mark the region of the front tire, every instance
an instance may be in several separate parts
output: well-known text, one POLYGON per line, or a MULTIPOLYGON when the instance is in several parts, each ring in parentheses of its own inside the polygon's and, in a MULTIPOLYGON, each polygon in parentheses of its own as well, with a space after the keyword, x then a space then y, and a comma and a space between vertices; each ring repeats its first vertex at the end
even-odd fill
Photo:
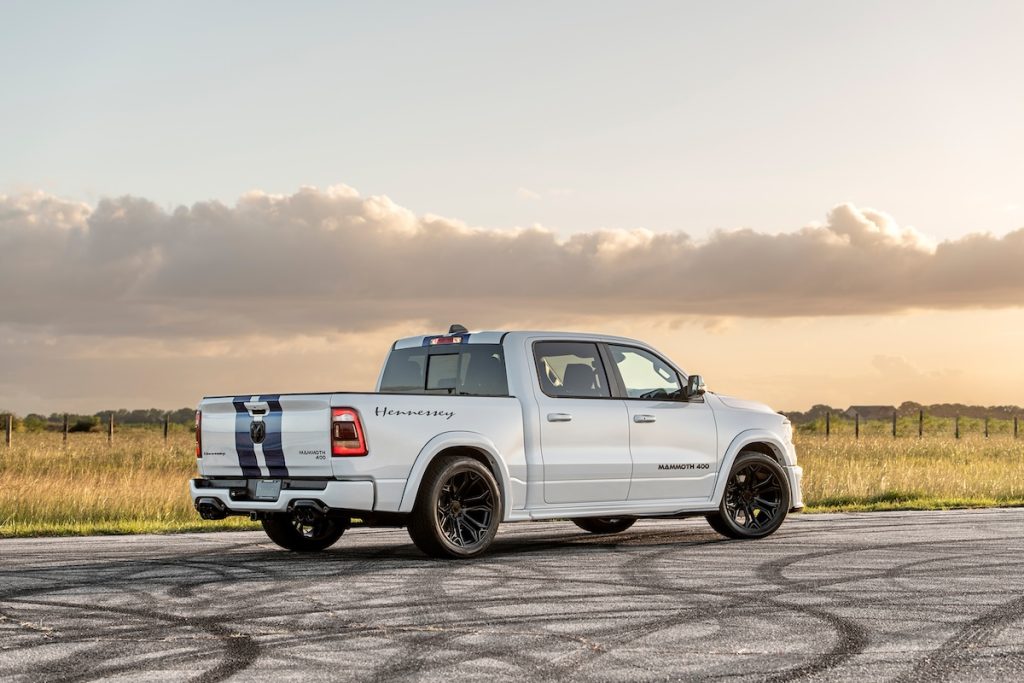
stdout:
POLYGON ((489 469, 480 462, 470 457, 459 456, 438 458, 428 466, 407 525, 408 534, 418 548, 431 557, 464 559, 480 555, 491 545, 502 515, 501 497, 497 482, 489 469))
POLYGON ((584 530, 594 534, 609 534, 618 533, 626 530, 634 524, 637 519, 630 517, 618 517, 614 518, 580 518, 571 520, 575 525, 584 530))
POLYGON ((262 523, 264 531, 271 540, 281 547, 294 552, 315 552, 324 550, 338 541, 347 527, 341 519, 322 518, 310 524, 304 524, 289 513, 279 513, 263 518, 262 523))
POLYGON ((778 529, 789 511, 791 498, 788 480, 782 467, 773 459, 759 452, 746 451, 739 454, 730 472, 718 511, 707 515, 706 519, 714 530, 728 538, 739 539, 753 539, 766 537, 778 529))

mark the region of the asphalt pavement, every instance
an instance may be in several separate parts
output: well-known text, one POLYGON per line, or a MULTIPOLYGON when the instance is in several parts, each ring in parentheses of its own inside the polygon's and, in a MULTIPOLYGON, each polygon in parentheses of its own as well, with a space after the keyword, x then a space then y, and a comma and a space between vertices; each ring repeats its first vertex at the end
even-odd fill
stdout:
POLYGON ((490 553, 474 561, 427 560, 411 544, 404 530, 353 529, 324 554, 298 555, 278 549, 260 532, 9 540, 0 541, 0 679, 61 681, 112 680, 544 680, 615 681, 736 678, 746 680, 1024 680, 1024 509, 791 516, 772 538, 751 542, 728 541, 714 534, 703 520, 643 521, 618 536, 592 536, 563 521, 504 525, 490 553))

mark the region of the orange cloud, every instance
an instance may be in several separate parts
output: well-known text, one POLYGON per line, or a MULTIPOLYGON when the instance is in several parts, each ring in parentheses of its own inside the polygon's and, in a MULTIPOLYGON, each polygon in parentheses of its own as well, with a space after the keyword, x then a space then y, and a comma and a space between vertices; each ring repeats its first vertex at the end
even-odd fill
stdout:
POLYGON ((645 230, 580 232, 564 240, 540 227, 508 231, 470 227, 454 219, 416 215, 383 197, 361 197, 348 186, 324 189, 304 188, 289 196, 248 193, 233 206, 207 200, 168 212, 149 200, 131 197, 102 200, 95 208, 40 193, 0 197, 0 247, 5 263, 0 273, 0 318, 6 325, 63 334, 139 337, 229 338, 244 335, 283 335, 376 329, 397 321, 418 319, 439 327, 456 318, 480 327, 527 319, 554 325, 599 316, 701 316, 758 318, 890 313, 908 309, 954 309, 1018 307, 1024 298, 1024 229, 999 237, 981 233, 939 243, 881 213, 844 204, 831 209, 825 222, 778 235, 749 230, 719 231, 699 242, 682 232, 656 234, 645 230))

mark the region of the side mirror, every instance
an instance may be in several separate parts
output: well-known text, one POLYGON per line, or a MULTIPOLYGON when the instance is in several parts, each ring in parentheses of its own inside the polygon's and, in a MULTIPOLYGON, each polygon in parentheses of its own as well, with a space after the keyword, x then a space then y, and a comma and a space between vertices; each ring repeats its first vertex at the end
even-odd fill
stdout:
POLYGON ((703 396, 705 392, 705 383, 700 375, 689 375, 684 397, 687 400, 691 400, 703 396))

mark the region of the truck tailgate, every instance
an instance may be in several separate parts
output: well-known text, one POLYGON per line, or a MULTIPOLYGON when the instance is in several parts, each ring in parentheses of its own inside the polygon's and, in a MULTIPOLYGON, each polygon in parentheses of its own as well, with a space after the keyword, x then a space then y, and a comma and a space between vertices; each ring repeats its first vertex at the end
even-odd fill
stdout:
POLYGON ((202 417, 200 472, 202 476, 243 476, 249 478, 332 477, 330 450, 330 408, 331 398, 329 394, 265 395, 206 398, 200 405, 202 417))

